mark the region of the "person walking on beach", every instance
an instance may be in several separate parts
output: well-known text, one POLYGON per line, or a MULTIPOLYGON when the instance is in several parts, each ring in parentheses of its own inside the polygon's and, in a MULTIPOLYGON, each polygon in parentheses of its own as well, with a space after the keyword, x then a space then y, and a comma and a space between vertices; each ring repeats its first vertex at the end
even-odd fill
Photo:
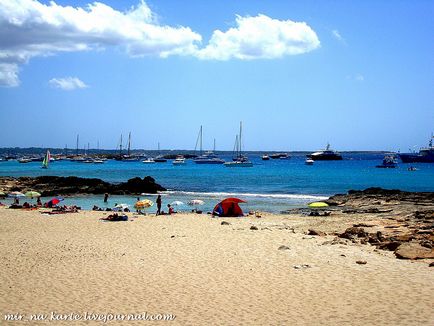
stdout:
POLYGON ((158 195, 157 199, 156 200, 157 206, 157 210, 156 215, 160 215, 161 213, 161 206, 162 204, 161 195, 158 195))
POLYGON ((107 203, 109 195, 107 194, 109 193, 105 193, 104 196, 104 203, 107 203))

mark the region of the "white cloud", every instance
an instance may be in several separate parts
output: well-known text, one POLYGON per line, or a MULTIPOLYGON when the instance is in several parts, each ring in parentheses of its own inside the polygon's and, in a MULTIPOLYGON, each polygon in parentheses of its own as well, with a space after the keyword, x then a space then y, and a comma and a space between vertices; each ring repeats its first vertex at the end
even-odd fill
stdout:
POLYGON ((345 40, 341 35, 338 30, 334 30, 333 29, 332 34, 338 41, 345 43, 345 40))
POLYGON ((70 91, 71 90, 87 88, 88 86, 82 81, 79 78, 75 77, 67 77, 63 78, 54 78, 49 81, 49 83, 52 87, 57 88, 64 90, 70 91))
POLYGON ((118 47, 125 50, 127 54, 133 57, 151 56, 167 57, 171 55, 190 55, 201 59, 216 60, 241 59, 270 59, 309 52, 319 47, 320 43, 316 34, 305 22, 294 22, 290 20, 278 20, 262 15, 254 17, 236 17, 236 28, 231 28, 225 32, 215 30, 206 47, 198 48, 202 40, 201 35, 193 31, 188 27, 179 26, 173 27, 158 24, 154 14, 143 0, 136 6, 125 12, 118 11, 109 6, 99 2, 95 2, 84 7, 61 6, 52 1, 47 5, 35 0, 0 0, 0 86, 19 86, 19 68, 33 57, 49 56, 64 52, 99 50, 111 47, 118 47))
POLYGON ((14 87, 19 85, 18 70, 19 70, 18 65, 11 63, 1 63, 1 56, 0 59, 0 86, 5 86, 14 87))
POLYGON ((206 59, 227 60, 232 58, 241 59, 268 59, 279 58, 288 55, 293 55, 300 54, 312 51, 320 46, 320 42, 315 32, 304 22, 294 22, 290 20, 277 20, 261 14, 255 17, 245 17, 237 16, 236 20, 237 28, 231 28, 225 32, 218 30, 214 31, 208 45, 204 48, 198 51, 196 55, 202 59, 206 59))
POLYGON ((187 27, 174 27, 158 25, 149 7, 142 1, 135 7, 126 12, 120 12, 102 3, 96 2, 88 5, 84 8, 57 5, 54 1, 47 5, 34 0, 1 0, 0 5, 0 85, 7 86, 17 86, 19 82, 17 75, 19 65, 26 63, 33 57, 53 55, 58 52, 70 52, 105 48, 109 46, 121 46, 132 56, 154 55, 164 57, 173 54, 183 55, 190 54, 196 50, 196 43, 201 41, 201 36, 187 27))

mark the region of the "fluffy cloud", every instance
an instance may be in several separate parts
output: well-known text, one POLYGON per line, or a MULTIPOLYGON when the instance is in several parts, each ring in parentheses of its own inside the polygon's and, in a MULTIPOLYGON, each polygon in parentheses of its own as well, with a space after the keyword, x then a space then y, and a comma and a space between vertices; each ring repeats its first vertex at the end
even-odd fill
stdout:
POLYGON ((202 59, 228 60, 233 58, 240 59, 269 59, 278 58, 288 55, 293 55, 305 53, 314 50, 320 46, 319 40, 315 32, 304 22, 294 22, 290 20, 277 20, 261 14, 255 17, 245 17, 237 16, 236 21, 237 27, 231 28, 225 32, 218 30, 214 31, 209 43, 206 47, 198 51, 196 55, 202 59))
POLYGON ((188 55, 206 60, 253 59, 270 59, 309 52, 319 47, 320 43, 316 34, 306 23, 287 20, 278 20, 262 15, 254 17, 236 17, 236 28, 231 28, 225 32, 216 30, 205 47, 200 48, 202 37, 188 27, 179 26, 173 27, 158 24, 154 14, 143 0, 136 6, 125 12, 120 12, 103 3, 95 2, 84 7, 59 6, 53 1, 46 5, 36 0, 0 0, 0 86, 19 86, 19 68, 33 57, 54 55, 61 52, 87 51, 104 49, 110 47, 120 47, 133 57, 151 56, 167 57, 171 55, 188 55))
POLYGON ((72 90, 86 88, 88 87, 85 83, 78 78, 76 77, 66 77, 64 78, 54 78, 49 81, 49 83, 52 87, 57 88, 64 90, 72 90))
POLYGON ((201 41, 201 36, 187 27, 174 27, 158 25, 151 10, 143 1, 126 12, 117 11, 107 5, 97 2, 90 4, 84 8, 76 8, 69 6, 60 6, 53 2, 48 5, 43 4, 35 0, 1 0, 0 5, 0 85, 7 86, 18 86, 18 67, 33 57, 38 56, 46 56, 61 52, 66 52, 99 49, 111 46, 122 46, 132 56, 156 55, 166 57, 172 54, 185 55, 196 51, 196 43, 201 41))

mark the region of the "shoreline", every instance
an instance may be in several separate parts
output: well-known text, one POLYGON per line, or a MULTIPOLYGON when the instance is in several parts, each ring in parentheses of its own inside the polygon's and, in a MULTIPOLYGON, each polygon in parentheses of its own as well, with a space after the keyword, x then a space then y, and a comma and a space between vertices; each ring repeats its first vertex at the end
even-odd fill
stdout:
POLYGON ((243 218, 211 218, 206 215, 182 214, 159 216, 127 214, 130 218, 128 222, 103 222, 98 220, 109 212, 82 212, 51 216, 46 216, 37 211, 20 211, 0 208, 1 287, 0 312, 28 314, 73 313, 125 314, 146 312, 150 314, 175 314, 174 324, 272 324, 317 325, 321 324, 386 325, 431 324, 434 320, 432 305, 434 286, 434 273, 428 264, 431 260, 415 261, 395 259, 393 253, 341 238, 339 243, 333 243, 334 235, 308 235, 310 229, 322 230, 327 233, 340 232, 355 223, 367 223, 376 216, 352 214, 324 217, 313 216, 262 214, 261 218, 250 216, 243 218))

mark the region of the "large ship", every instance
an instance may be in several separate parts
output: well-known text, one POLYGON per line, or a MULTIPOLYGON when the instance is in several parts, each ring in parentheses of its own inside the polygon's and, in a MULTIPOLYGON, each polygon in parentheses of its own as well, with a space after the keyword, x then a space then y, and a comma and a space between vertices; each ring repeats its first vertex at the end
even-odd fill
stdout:
POLYGON ((429 143, 429 147, 425 148, 421 148, 418 153, 414 153, 398 154, 403 163, 434 163, 434 149, 433 142, 434 136, 431 136, 430 142, 429 143))
POLYGON ((320 160, 342 160, 342 158, 341 154, 334 150, 330 149, 330 144, 327 144, 326 149, 315 152, 311 154, 307 155, 307 157, 315 161, 320 160))

